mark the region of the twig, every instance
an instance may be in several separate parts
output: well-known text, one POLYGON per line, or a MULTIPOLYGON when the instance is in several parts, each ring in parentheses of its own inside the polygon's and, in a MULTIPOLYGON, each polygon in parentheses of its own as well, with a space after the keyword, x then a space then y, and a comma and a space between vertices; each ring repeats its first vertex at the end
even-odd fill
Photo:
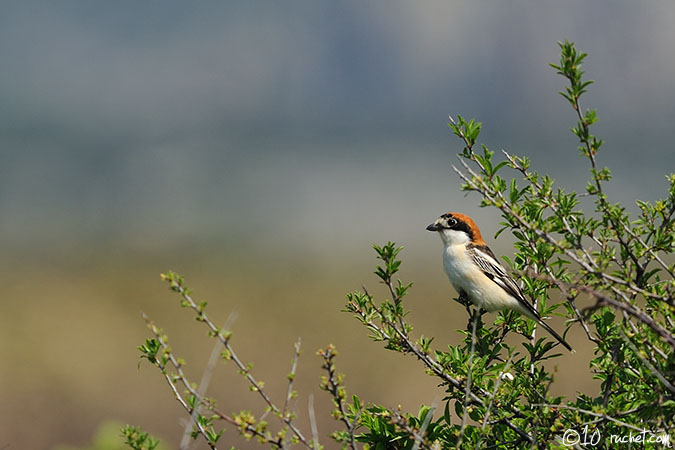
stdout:
MULTIPOLYGON (((222 343, 216 341, 213 348, 209 359, 204 371, 197 391, 201 397, 205 395, 211 380, 214 369, 215 370, 222 347, 222 343)), ((181 450, 189 449, 194 442, 191 438, 191 428, 189 420, 186 424, 182 439, 178 448, 181 450)), ((232 324, 238 315, 236 310, 230 313, 223 326, 223 329, 227 330, 231 329, 232 324)), ((191 420, 195 421, 197 416, 200 412, 201 405, 197 404, 193 410, 191 420)))
MULTIPOLYGON (((617 413, 614 414, 615 417, 623 417, 640 411, 646 407, 644 406, 640 406, 623 412, 617 413)), ((581 425, 591 425, 603 422, 606 420, 604 417, 601 417, 596 419, 582 423, 581 425)))
MULTIPOLYGON (((532 181, 532 174, 528 171, 512 157, 509 153, 502 149, 502 152, 512 165, 523 175, 525 179, 531 182, 539 191, 543 191, 543 186, 537 181, 532 181)), ((552 211, 560 217, 567 232, 573 235, 575 234, 565 217, 560 214, 559 210, 554 203, 548 203, 547 206, 551 208, 552 211)), ((595 262, 591 255, 588 252, 582 245, 576 245, 576 248, 582 252, 588 261, 590 263, 594 264, 595 262)), ((593 232, 588 235, 597 245, 602 246, 602 243, 597 238, 593 232)))
MULTIPOLYGON (((631 329, 636 335, 641 334, 632 319, 625 311, 621 311, 623 317, 625 321, 629 324, 631 329)), ((654 345, 650 342, 645 342, 649 347, 652 351, 659 355, 662 359, 667 360, 668 356, 659 348, 654 345)), ((650 359, 653 360, 653 355, 650 355, 650 359)))
MULTIPOLYGON (((565 296, 568 303, 573 310, 587 337, 591 341, 597 344, 600 341, 592 335, 590 330, 580 311, 577 307, 575 302, 575 298, 565 284, 553 274, 549 266, 546 265, 545 267, 548 278, 543 278, 550 282, 552 281, 565 296)), ((539 274, 531 272, 528 267, 526 274, 536 278, 542 278, 539 274)))
MULTIPOLYGON (((488 422, 492 407, 499 387, 503 379, 507 372, 515 354, 511 354, 505 365, 503 370, 498 374, 493 391, 490 395, 482 425, 481 426, 481 430, 483 433, 488 422)), ((481 434, 478 441, 477 448, 481 448, 480 444, 482 444, 483 434, 481 434)), ((532 442, 534 443, 534 439, 532 442)))
POLYGON ((633 351, 634 355, 651 371, 671 393, 671 394, 675 394, 675 386, 667 380, 663 374, 654 367, 651 363, 641 356, 640 352, 633 342, 627 337, 623 331, 619 327, 619 332, 622 338, 629 346, 633 351))
MULTIPOLYGON (((167 357, 167 361, 171 363, 175 371, 175 375, 169 374, 167 368, 159 358, 150 361, 159 368, 165 378, 176 398, 183 407, 188 413, 192 417, 193 408, 189 406, 186 400, 182 397, 178 391, 175 381, 179 381, 185 388, 189 394, 195 398, 195 402, 204 405, 219 418, 259 438, 263 442, 272 444, 281 447, 282 443, 280 439, 276 440, 272 439, 249 424, 243 424, 232 417, 219 411, 211 402, 207 401, 199 394, 186 377, 182 369, 182 365, 174 355, 160 331, 145 314, 141 314, 167 357)), ((212 443, 207 431, 196 418, 193 419, 198 431, 205 439, 212 450, 217 450, 214 443, 212 443)))
POLYGON ((171 275, 162 277, 170 282, 171 288, 182 296, 188 306, 197 313, 197 320, 206 324, 212 333, 225 347, 229 353, 230 357, 250 384, 253 390, 257 392, 268 406, 292 432, 302 444, 311 449, 315 448, 307 440, 303 434, 295 425, 289 417, 283 417, 280 410, 272 401, 263 389, 262 385, 252 375, 249 367, 240 360, 229 341, 230 335, 225 333, 220 329, 207 317, 203 311, 203 306, 197 305, 189 293, 175 277, 171 275))
MULTIPOLYGON (((596 192, 599 204, 605 218, 609 219, 613 230, 621 246, 632 261, 638 272, 638 278, 641 277, 639 261, 628 243, 624 241, 622 235, 619 231, 619 226, 610 211, 610 206, 603 191, 601 181, 597 171, 595 155, 598 149, 592 146, 590 140, 589 124, 582 114, 582 110, 579 102, 580 94, 573 95, 573 107, 584 133, 578 136, 580 140, 586 147, 587 155, 591 164, 593 178, 597 191, 596 192)), ((565 71, 560 71, 560 73, 568 79, 573 87, 576 81, 568 75, 565 71)))
MULTIPOLYGON (((406 350, 414 355, 422 362, 438 377, 450 385, 459 390, 466 388, 461 382, 447 373, 440 364, 424 352, 399 330, 395 323, 388 320, 382 311, 373 304, 374 309, 380 318, 385 324, 393 329, 397 336, 405 345, 406 350)), ((364 312, 357 308, 355 311, 363 320, 364 324, 380 333, 389 340, 395 339, 370 319, 364 312)), ((500 421, 517 433, 522 438, 529 442, 533 442, 533 438, 507 418, 501 418, 500 421)), ((470 391, 469 396, 471 401, 479 405, 483 406, 484 402, 479 396, 470 391)), ((488 395, 484 390, 478 389, 479 394, 487 396, 488 395)), ((516 409, 511 411, 518 416, 521 413, 516 409)))
POLYGON ((424 441, 424 434, 430 423, 433 415, 437 407, 438 399, 435 399, 428 411, 423 422, 418 434, 414 434, 414 444, 411 450, 417 450, 424 441))
POLYGON ((288 412, 288 408, 291 400, 294 394, 293 387, 293 383, 295 378, 297 366, 300 354, 301 341, 301 337, 299 337, 295 345, 295 351, 294 356, 292 362, 291 372, 288 376, 288 380, 289 380, 286 398, 284 404, 282 411, 282 416, 286 416, 288 412))
MULTIPOLYGON (((537 322, 536 320, 530 336, 530 344, 534 347, 536 340, 537 322)), ((531 376, 533 376, 535 372, 535 361, 533 357, 530 362, 530 368, 529 368, 531 376)), ((533 301, 533 309, 538 312, 538 299, 536 296, 532 299, 533 301)), ((534 270, 536 274, 536 265, 533 270, 534 270)), ((534 428, 536 434, 536 428, 535 429, 534 428)), ((536 435, 535 436, 534 435, 536 441, 536 435)), ((534 443, 531 444, 534 445, 534 443)))
POLYGON ((598 268, 594 268, 586 261, 578 256, 570 249, 562 245, 550 234, 540 230, 535 227, 526 220, 512 208, 507 200, 498 191, 497 198, 490 195, 488 186, 482 181, 481 177, 477 174, 461 159, 459 160, 462 165, 472 177, 480 183, 480 186, 453 165, 452 168, 472 189, 477 191, 501 210, 516 220, 523 227, 545 241, 553 245, 557 249, 582 267, 587 272, 599 276, 607 281, 620 285, 628 289, 637 294, 663 301, 667 300, 660 296, 652 293, 637 286, 632 283, 613 276, 606 273, 598 268))
MULTIPOLYGON (((587 286, 572 282, 564 282, 557 280, 560 284, 589 294, 596 299, 596 304, 585 308, 580 312, 583 314, 590 310, 594 310, 600 307, 610 305, 634 317, 649 327, 660 336, 666 342, 670 345, 675 348, 675 337, 668 330, 664 329, 661 325, 635 305, 631 304, 629 299, 625 295, 625 294, 614 287, 611 287, 612 291, 617 295, 623 298, 623 301, 616 300, 587 286)), ((555 281, 544 274, 539 274, 535 276, 546 280, 555 281)))
POLYGON ((358 450, 354 434, 357 423, 357 417, 352 421, 349 420, 348 414, 344 400, 344 391, 340 386, 340 381, 338 377, 335 365, 333 361, 336 355, 335 348, 330 344, 325 350, 319 350, 318 355, 325 361, 322 367, 328 374, 325 378, 322 384, 322 388, 331 394, 339 412, 339 418, 346 426, 350 440, 350 447, 354 450, 358 450))
MULTIPOLYGON (((642 245, 652 258, 654 260, 662 266, 671 277, 675 277, 673 270, 654 252, 651 246, 644 242, 640 236, 635 234, 626 224, 622 223, 622 225, 625 231, 630 234, 632 238, 636 240, 642 245)), ((651 260, 645 257, 645 260, 642 265, 638 267, 638 272, 643 275, 645 271, 651 260)), ((665 225, 666 221, 661 225, 665 225)), ((672 209, 675 209, 675 204, 672 209)))
MULTIPOLYGON (((585 332, 589 340, 595 343, 599 342, 592 335, 587 325, 575 304, 573 296, 569 295, 569 291, 563 291, 566 295, 566 300, 573 310, 577 318, 585 332)), ((503 149, 502 152, 515 168, 522 173, 527 180, 532 180, 532 175, 507 152, 503 149)), ((561 213, 554 203, 547 204, 551 209, 561 220, 567 232, 573 235, 575 234, 565 217, 561 213)), ((587 261, 597 267, 594 260, 587 250, 580 243, 575 247, 583 253, 587 261)), ((562 291, 561 286, 551 269, 548 265, 543 264, 543 266, 550 277, 562 291)), ((589 236, 597 244, 602 246, 602 244, 592 231, 589 236)), ((539 182, 533 181, 534 186, 542 192, 543 188, 539 182)), ((528 240, 531 249, 536 250, 532 241, 528 240)))
POLYGON ((392 422, 398 427, 407 433, 411 437, 413 438, 413 445, 411 450, 417 450, 421 448, 429 450, 432 449, 432 445, 428 441, 424 435, 431 421, 434 412, 437 406, 438 401, 437 398, 427 412, 421 427, 417 430, 409 425, 407 418, 400 413, 400 407, 391 411, 393 414, 393 418, 392 422))
POLYGON ((320 448, 319 437, 313 402, 313 394, 310 394, 308 400, 308 410, 311 427, 312 431, 313 439, 313 443, 316 448, 320 448))
POLYGON ((585 308, 582 312, 589 310, 593 310, 603 306, 610 305, 629 314, 639 320, 650 328, 668 343, 671 347, 675 348, 675 337, 649 316, 639 309, 638 307, 627 302, 622 302, 614 299, 585 286, 576 286, 574 287, 592 295, 597 300, 595 305, 585 308))
POLYGON ((476 330, 478 315, 478 311, 474 311, 473 314, 471 342, 467 379, 465 385, 465 393, 464 404, 461 427, 460 430, 457 445, 459 449, 463 440, 467 422, 469 402, 469 395, 471 391, 471 378, 473 367, 473 359, 475 352, 476 330))
MULTIPOLYGON (((675 202, 672 202, 670 208, 667 213, 668 214, 662 215, 663 219, 659 228, 659 232, 663 232, 665 230, 666 226, 670 221, 672 217, 675 212, 675 202)), ((671 277, 675 277, 674 273, 669 267, 665 266, 663 262, 659 261, 659 262, 667 271, 671 276, 671 277)), ((655 234, 653 229, 651 230, 647 237, 647 241, 655 234)), ((647 259, 643 267, 643 271, 645 270, 649 262, 647 259)), ((651 254, 655 256, 652 252, 651 247, 649 250, 651 254)))
POLYGON ((610 421, 622 426, 632 429, 636 431, 642 432, 645 430, 635 426, 614 418, 603 413, 598 413, 591 411, 579 408, 566 405, 540 404, 533 404, 530 406, 537 407, 547 407, 553 409, 566 409, 589 415, 600 418, 604 420, 610 421))

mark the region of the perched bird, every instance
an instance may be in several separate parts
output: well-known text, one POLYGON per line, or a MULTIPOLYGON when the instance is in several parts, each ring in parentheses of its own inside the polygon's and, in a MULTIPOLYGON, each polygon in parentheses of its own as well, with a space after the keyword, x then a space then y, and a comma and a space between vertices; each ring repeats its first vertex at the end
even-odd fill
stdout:
POLYGON ((473 220, 464 214, 449 212, 441 216, 426 228, 429 231, 438 232, 444 245, 443 254, 444 268, 450 281, 459 294, 466 297, 475 305, 489 312, 506 309, 514 310, 534 320, 544 328, 568 350, 573 351, 569 344, 543 320, 538 312, 524 296, 520 287, 501 265, 483 239, 479 230, 473 220))

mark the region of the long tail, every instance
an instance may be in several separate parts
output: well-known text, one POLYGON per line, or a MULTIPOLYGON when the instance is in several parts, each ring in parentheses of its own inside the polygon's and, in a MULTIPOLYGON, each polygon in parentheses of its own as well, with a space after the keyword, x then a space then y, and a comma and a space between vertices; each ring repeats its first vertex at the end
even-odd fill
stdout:
POLYGON ((545 329, 554 337, 566 348, 571 352, 575 352, 567 342, 554 330, 547 324, 543 321, 538 311, 534 308, 532 304, 525 299, 524 296, 522 296, 516 300, 519 300, 516 306, 511 307, 520 313, 525 315, 539 324, 545 329))
POLYGON ((560 344, 561 344, 571 352, 575 352, 574 351, 571 347, 558 333, 542 320, 539 319, 536 321, 554 337, 558 340, 560 344))

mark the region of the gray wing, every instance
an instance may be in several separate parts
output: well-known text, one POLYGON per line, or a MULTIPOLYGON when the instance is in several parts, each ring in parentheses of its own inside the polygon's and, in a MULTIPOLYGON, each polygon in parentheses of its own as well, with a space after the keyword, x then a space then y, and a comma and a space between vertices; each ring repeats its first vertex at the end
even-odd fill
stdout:
POLYGON ((474 246, 470 248, 470 253, 473 261, 480 267, 484 274, 510 295, 515 298, 529 311, 533 314, 535 318, 540 318, 539 314, 525 297, 520 287, 499 263, 494 254, 487 246, 474 246))

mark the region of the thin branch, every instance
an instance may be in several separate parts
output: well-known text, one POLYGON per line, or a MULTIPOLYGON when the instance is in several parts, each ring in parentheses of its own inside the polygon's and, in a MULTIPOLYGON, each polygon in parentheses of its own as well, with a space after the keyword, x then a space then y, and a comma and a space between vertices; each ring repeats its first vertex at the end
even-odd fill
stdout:
MULTIPOLYGON (((567 302, 573 310, 578 320, 585 332, 589 340, 597 344, 597 339, 592 336, 588 326, 582 316, 574 301, 574 297, 569 292, 562 289, 562 286, 554 275, 551 269, 547 264, 542 264, 547 273, 556 284, 561 291, 565 292, 567 302)), ((529 180, 532 178, 531 174, 506 151, 502 149, 502 152, 515 168, 521 172, 525 178, 529 180)), ((573 235, 575 234, 565 217, 560 212, 555 204, 551 203, 547 206, 560 218, 567 232, 573 235)), ((585 248, 580 244, 575 247, 582 251, 587 261, 596 266, 595 261, 585 248)), ((598 245, 602 246, 602 244, 596 237, 592 230, 589 236, 598 245)), ((536 181, 532 183, 541 191, 544 188, 536 181)), ((531 249, 536 250, 533 242, 528 240, 531 249)))
MULTIPOLYGON (((644 406, 640 406, 623 412, 617 413, 614 414, 615 417, 623 417, 640 411, 644 409, 646 407, 644 406)), ((601 417, 596 419, 582 423, 583 426, 597 424, 605 421, 606 419, 603 417, 601 417)))
MULTIPOLYGON (((581 142, 586 146, 587 154, 591 164, 593 177, 597 191, 597 197, 602 211, 605 217, 609 219, 615 234, 621 246, 632 261, 638 272, 638 278, 641 277, 639 261, 628 243, 623 240, 622 233, 619 232, 619 227, 613 216, 610 212, 610 207, 602 188, 602 184, 597 172, 596 161, 595 156, 597 149, 592 146, 589 139, 590 134, 589 129, 589 125, 583 116, 579 101, 580 94, 573 97, 573 106, 584 132, 583 137, 580 137, 581 142)), ((563 71, 563 75, 574 85, 574 80, 568 76, 563 71)))
POLYGON ((294 378, 295 380, 297 366, 300 354, 301 338, 299 337, 294 347, 295 349, 294 358, 293 356, 291 371, 288 377, 289 382, 286 397, 282 411, 282 416, 286 416, 288 413, 288 408, 291 400, 294 395, 293 386, 294 378))
POLYGON ((336 355, 334 347, 330 345, 324 350, 319 350, 318 355, 325 361, 322 367, 328 374, 325 378, 322 384, 322 388, 331 394, 339 412, 339 418, 346 426, 350 440, 350 447, 354 450, 358 450, 354 434, 357 423, 357 417, 352 421, 349 420, 348 414, 344 400, 344 390, 341 388, 335 365, 333 361, 336 355))
MULTIPOLYGON (((532 174, 528 171, 512 157, 509 153, 502 149, 502 152, 515 168, 530 182, 541 191, 544 189, 538 181, 530 181, 532 178, 532 174)), ((565 217, 560 212, 554 203, 550 203, 546 205, 562 220, 567 232, 573 235, 575 234, 565 217)), ((596 263, 585 247, 579 244, 575 247, 583 253, 589 263, 594 264, 596 263)), ((602 244, 592 231, 588 236, 598 245, 602 247, 602 244)))
MULTIPOLYGON (((616 300, 589 287, 578 283, 565 282, 559 281, 559 283, 589 294, 596 299, 596 304, 585 308, 580 312, 584 314, 588 311, 609 305, 627 313, 640 321, 649 327, 662 338, 666 342, 675 349, 675 337, 668 330, 664 329, 661 325, 635 305, 631 304, 628 298, 626 298, 624 293, 613 287, 612 288, 613 292, 618 295, 623 297, 623 301, 616 300)), ((549 279, 548 275, 538 274, 537 278, 549 279)))
POLYGON ((654 367, 651 363, 641 356, 640 352, 633 342, 629 339, 621 329, 618 330, 622 338, 629 346, 633 351, 634 355, 651 371, 671 393, 671 394, 675 394, 675 386, 667 380, 663 374, 654 367))
MULTIPOLYGON (((488 422, 497 392, 498 389, 501 384, 502 380, 505 378, 511 363, 515 354, 511 354, 505 365, 503 370, 499 373, 496 379, 493 391, 490 395, 482 425, 481 426, 481 430, 483 433, 488 422)), ((481 448, 480 444, 482 443, 483 435, 482 433, 478 440, 477 448, 481 448)))
POLYGON ((207 317, 203 311, 203 306, 197 305, 187 290, 177 281, 172 277, 164 277, 170 282, 171 288, 182 296, 188 306, 196 312, 198 321, 205 323, 213 334, 225 347, 229 353, 230 357, 250 384, 253 390, 257 392, 268 406, 292 432, 302 444, 311 449, 316 448, 309 443, 303 434, 295 425, 289 417, 283 417, 280 410, 272 401, 263 389, 263 387, 252 375, 249 367, 240 360, 229 341, 230 335, 225 333, 220 329, 207 317))
MULTIPOLYGON (((204 405, 220 419, 238 427, 245 432, 257 437, 263 442, 281 447, 282 443, 278 440, 272 439, 249 424, 243 424, 232 417, 219 411, 211 402, 207 400, 197 392, 185 375, 181 364, 172 352, 165 339, 161 334, 160 331, 144 313, 143 317, 155 338, 160 345, 172 366, 176 375, 170 375, 166 367, 159 358, 151 362, 159 368, 165 378, 176 398, 192 418, 193 409, 181 395, 178 391, 175 381, 180 381, 187 391, 195 400, 195 404, 199 404, 204 405)), ((212 443, 207 431, 195 417, 193 419, 199 433, 204 437, 211 449, 217 450, 214 443, 212 443)))
POLYGON ((313 394, 310 394, 308 400, 308 410, 311 427, 313 438, 313 443, 316 447, 320 449, 319 436, 317 425, 314 408, 313 399, 313 394))
MULTIPOLYGON (((675 277, 673 270, 660 258, 658 254, 654 252, 651 246, 644 242, 640 236, 635 234, 632 229, 622 222, 623 229, 628 233, 643 246, 652 258, 653 260, 657 261, 658 264, 662 266, 671 277, 675 277)), ((645 257, 645 260, 642 265, 638 269, 639 273, 643 274, 651 261, 651 260, 645 257)), ((675 209, 675 204, 671 210, 675 209)), ((665 222, 661 225, 665 225, 666 221, 665 222)))
POLYGON ((453 165, 453 169, 472 189, 477 191, 501 210, 517 220, 522 227, 533 233, 545 241, 555 246, 558 250, 566 255, 589 273, 599 276, 610 282, 623 286, 638 294, 662 301, 667 301, 663 297, 652 293, 637 286, 632 283, 613 276, 606 273, 598 268, 593 268, 588 262, 583 259, 578 257, 572 250, 562 245, 550 234, 540 230, 535 227, 526 220, 512 208, 507 200, 497 191, 497 199, 489 193, 489 188, 478 174, 476 174, 460 157, 460 162, 474 180, 478 180, 480 186, 478 185, 465 174, 453 165))
POLYGON ((469 395, 471 391, 471 378, 473 367, 473 358, 475 353, 476 333, 476 329, 479 312, 475 309, 473 313, 472 327, 471 344, 467 376, 465 387, 465 395, 461 426, 457 444, 457 448, 459 448, 463 440, 467 422, 469 402, 469 395))
POLYGON ((431 421, 433 415, 437 407, 438 399, 435 399, 428 411, 423 422, 418 434, 415 434, 414 439, 414 444, 411 450, 418 450, 421 444, 425 442, 424 435, 431 421))
MULTIPOLYGON (((575 298, 565 284, 555 276, 549 266, 545 264, 546 276, 544 279, 555 284, 561 292, 565 295, 567 302, 573 310, 577 319, 576 319, 581 325, 588 339, 596 344, 600 341, 592 335, 590 330, 580 311, 577 307, 575 302, 575 298)), ((544 277, 528 268, 525 272, 529 277, 540 278, 544 277)))
POLYGON ((594 310, 600 307, 610 305, 618 309, 623 311, 636 318, 650 328, 656 333, 672 347, 675 348, 675 337, 647 314, 640 310, 637 306, 616 300, 585 286, 573 286, 577 289, 581 290, 590 294, 596 298, 596 304, 592 306, 585 308, 582 312, 590 310, 594 310))
POLYGON ((438 400, 435 400, 427 412, 424 420, 421 426, 418 430, 410 426, 407 418, 400 413, 400 407, 391 411, 393 414, 393 418, 392 422, 399 428, 406 432, 408 436, 413 438, 413 446, 410 450, 417 450, 421 448, 429 450, 433 449, 432 445, 428 440, 425 435, 426 430, 430 424, 433 414, 437 408, 438 400))
MULTIPOLYGON (((639 335, 640 333, 637 327, 630 316, 624 311, 621 311, 622 315, 624 319, 629 325, 634 334, 639 335)), ((659 355, 662 359, 667 360, 668 356, 659 348, 648 341, 644 342, 644 343, 650 350, 659 355)), ((649 357, 652 362, 654 362, 654 355, 650 353, 649 357)))
POLYGON ((187 403, 183 398, 178 391, 177 386, 173 382, 170 376, 165 371, 165 367, 161 365, 158 365, 162 373, 170 387, 175 397, 181 405, 189 414, 198 431, 204 438, 209 446, 213 450, 217 450, 217 448, 211 441, 202 425, 196 420, 196 417, 193 417, 191 413, 192 410, 187 403))
MULTIPOLYGON (((380 333, 389 340, 397 339, 401 341, 405 346, 406 351, 412 353, 421 361, 438 377, 450 385, 459 390, 465 387, 460 381, 449 375, 439 363, 428 355, 415 344, 392 322, 388 320, 382 311, 373 304, 373 308, 384 323, 395 331, 398 337, 391 336, 384 330, 371 320, 364 312, 357 308, 354 312, 360 316, 366 326, 380 333)), ((533 438, 526 432, 512 422, 507 418, 502 418, 499 420, 529 442, 533 442, 533 438)), ((469 394, 471 401, 483 407, 484 403, 480 397, 471 391, 469 394)), ((478 391, 481 395, 489 395, 480 388, 478 391)), ((518 416, 521 413, 516 409, 511 411, 518 416)))
MULTIPOLYGON (((222 343, 216 341, 204 371, 197 391, 199 395, 203 397, 205 395, 211 380, 213 372, 217 364, 219 356, 223 348, 222 343)), ((191 430, 190 421, 187 421, 182 439, 179 446, 179 450, 184 450, 189 449, 194 442, 191 438, 191 430)), ((237 312, 236 310, 230 313, 223 326, 223 329, 229 330, 237 316, 237 312)), ((193 410, 191 420, 195 421, 197 416, 200 412, 201 404, 197 404, 193 410)))
POLYGON ((553 409, 566 409, 589 415, 600 418, 604 420, 613 422, 619 425, 637 431, 642 432, 645 430, 620 420, 614 418, 603 413, 598 413, 591 411, 579 408, 566 405, 540 404, 533 404, 530 406, 537 407, 547 407, 553 409))
MULTIPOLYGON (((662 215, 663 219, 659 228, 659 233, 665 231, 667 225, 670 223, 671 219, 675 213, 675 203, 671 196, 670 200, 671 204, 670 208, 667 213, 668 214, 662 215)), ((675 278, 672 268, 666 267, 666 269, 671 276, 671 277, 675 278)), ((647 237, 647 240, 651 239, 651 237, 656 233, 652 229, 647 237)), ((646 269, 646 265, 649 263, 646 263, 644 269, 646 269)), ((650 250, 651 253, 651 247, 650 250)))

